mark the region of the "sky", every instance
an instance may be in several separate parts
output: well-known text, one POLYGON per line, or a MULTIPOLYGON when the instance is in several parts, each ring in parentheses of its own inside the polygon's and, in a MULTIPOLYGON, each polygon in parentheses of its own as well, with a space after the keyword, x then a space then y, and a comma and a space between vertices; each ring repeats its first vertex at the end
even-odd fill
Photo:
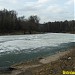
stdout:
POLYGON ((5 8, 6 9, 11 10, 15 10, 18 14, 18 16, 23 16, 23 15, 27 18, 32 15, 38 15, 36 16, 40 17, 40 23, 42 23, 50 21, 59 21, 70 20, 74 20, 75 18, 74 11, 75 13, 74 6, 75 8, 74 2, 75 4, 75 0, 0 0, 0 10, 5 8))

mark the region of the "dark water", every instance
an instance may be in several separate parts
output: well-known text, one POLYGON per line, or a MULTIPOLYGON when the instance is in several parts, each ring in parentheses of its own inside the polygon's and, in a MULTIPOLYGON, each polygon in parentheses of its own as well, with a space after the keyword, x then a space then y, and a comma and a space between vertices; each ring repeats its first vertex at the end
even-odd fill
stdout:
POLYGON ((72 43, 67 43, 61 44, 57 46, 53 47, 48 47, 48 46, 43 48, 39 47, 41 48, 36 48, 35 51, 40 49, 41 50, 37 52, 33 52, 27 53, 22 52, 18 54, 14 54, 14 53, 7 54, 0 56, 0 67, 7 67, 13 65, 13 64, 22 62, 35 59, 39 57, 44 57, 55 54, 56 53, 60 51, 70 50, 68 49, 75 47, 75 42, 70 42, 72 43))

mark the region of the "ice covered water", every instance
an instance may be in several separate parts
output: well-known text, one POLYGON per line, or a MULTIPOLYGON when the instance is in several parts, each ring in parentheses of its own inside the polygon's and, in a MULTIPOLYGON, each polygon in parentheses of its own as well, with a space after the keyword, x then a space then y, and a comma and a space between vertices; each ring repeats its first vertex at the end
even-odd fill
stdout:
POLYGON ((75 42, 75 37, 74 39, 75 35, 75 34, 68 34, 54 33, 46 33, 48 34, 43 34, 29 35, 16 35, 12 36, 14 35, 8 36, 0 36, 0 55, 3 53, 8 53, 15 52, 13 53, 18 52, 19 52, 23 50, 27 51, 25 52, 28 53, 26 52, 36 51, 33 49, 35 49, 39 47, 53 46, 57 46, 62 43, 64 43, 75 42))
MULTIPOLYGON (((57 46, 60 46, 61 44, 75 42, 75 34, 68 34, 64 33, 66 34, 60 33, 48 33, 46 34, 42 34, 28 35, 16 35, 4 36, 0 36, 0 66, 3 66, 1 65, 6 66, 4 65, 8 66, 7 65, 22 61, 23 60, 27 60, 33 58, 35 58, 39 56, 45 55, 49 53, 54 53, 52 52, 57 51, 56 48, 59 50, 61 49, 57 46)), ((62 45, 61 48, 64 48, 62 45)))

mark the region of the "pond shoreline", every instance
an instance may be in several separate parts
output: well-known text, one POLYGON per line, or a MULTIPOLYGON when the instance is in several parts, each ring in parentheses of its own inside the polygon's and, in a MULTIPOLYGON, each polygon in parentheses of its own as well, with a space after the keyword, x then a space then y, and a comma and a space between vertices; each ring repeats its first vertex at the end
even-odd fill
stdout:
MULTIPOLYGON (((64 67, 64 64, 62 64, 63 61, 65 61, 66 64, 71 67, 73 65, 73 67, 69 69, 71 69, 75 67, 74 65, 75 65, 74 63, 73 64, 69 63, 70 61, 74 61, 75 58, 74 58, 74 56, 72 55, 72 52, 73 54, 75 53, 75 47, 67 51, 61 52, 54 55, 52 56, 51 56, 44 58, 38 60, 38 63, 37 66, 34 64, 33 63, 30 65, 31 67, 28 68, 27 69, 24 69, 25 66, 24 62, 23 64, 21 64, 21 65, 17 66, 19 68, 22 69, 25 72, 26 70, 30 70, 33 73, 33 75, 35 75, 36 74, 36 75, 46 75, 46 74, 40 74, 40 70, 44 72, 43 69, 46 69, 48 67, 47 65, 49 65, 49 66, 53 66, 53 65, 56 66, 56 64, 59 66, 59 64, 61 64, 61 66, 63 66, 64 67), (45 60, 45 64, 44 61, 41 60, 45 60), (42 61, 41 64, 40 61, 42 61), (50 60, 52 58, 52 60, 50 60), (35 66, 33 67, 33 65, 35 66), (39 73, 37 74, 37 72, 39 73), (55 56, 53 57, 53 56, 55 56), (57 57, 55 58, 55 57, 57 57), (59 62, 57 63, 57 62, 59 62), (62 62, 60 63, 60 62, 62 62), (49 61, 50 60, 50 61, 49 61), (58 63, 59 63, 59 64, 58 63), (46 66, 47 66, 47 67, 46 66)), ((64 71, 66 68, 64 68, 64 71)), ((69 68, 67 68, 67 71, 69 68)), ((66 65, 65 67, 67 67, 66 65)), ((16 67, 16 66, 15 66, 16 67)), ((75 69, 74 69, 75 70, 75 69)), ((22 72, 23 73, 23 72, 22 72)), ((42 73, 42 72, 41 72, 42 73)), ((21 75, 21 74, 20 74, 21 75)), ((32 75, 32 74, 31 74, 32 75)), ((60 75, 61 75, 61 74, 60 75)))
MULTIPOLYGON (((42 67, 42 71, 44 68, 48 68, 46 67, 48 65, 51 66, 51 64, 53 64, 54 63, 55 66, 55 62, 57 65, 59 64, 57 62, 59 62, 60 59, 62 61, 62 60, 66 60, 67 61, 67 60, 72 60, 72 57, 71 56, 72 56, 72 53, 74 53, 75 52, 75 47, 67 51, 64 51, 64 52, 60 52, 54 55, 56 55, 49 56, 45 58, 41 58, 37 60, 34 60, 34 61, 28 61, 28 62, 24 62, 19 64, 15 64, 10 67, 15 69, 15 70, 12 70, 10 74, 9 73, 8 74, 3 74, 3 75, 21 75, 22 73, 26 72, 28 69, 30 72, 33 72, 30 75, 35 75, 35 73, 37 73, 38 70, 38 73, 39 73, 39 70, 41 70, 42 67), (40 61, 42 61, 40 62, 40 61), (52 58, 52 59, 51 58, 52 58), (50 59, 51 59, 51 60, 50 59), (32 74, 33 73, 33 74, 32 74)), ((36 74, 36 75, 43 75, 43 74, 36 74)), ((1 73, 0 75, 2 75, 1 73)), ((61 63, 60 63, 61 64, 61 63)), ((60 74, 61 75, 61 74, 60 74)))
MULTIPOLYGON (((21 33, 3 33, 5 34, 1 33, 3 34, 0 33, 0 36, 5 36, 18 35, 31 35, 42 34, 46 34, 48 32, 38 32, 30 34, 28 33, 24 34, 23 32, 21 33)), ((75 34, 75 32, 65 32, 62 34, 75 34)), ((52 33, 54 32, 50 32, 48 33, 52 33)), ((61 33, 63 32, 58 32, 61 33)))

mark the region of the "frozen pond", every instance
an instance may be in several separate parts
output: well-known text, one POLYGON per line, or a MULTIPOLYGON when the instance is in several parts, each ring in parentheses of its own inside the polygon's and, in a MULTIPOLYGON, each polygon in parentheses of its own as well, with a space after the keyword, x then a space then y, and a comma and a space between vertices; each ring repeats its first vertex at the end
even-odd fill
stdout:
POLYGON ((18 35, 4 36, 0 36, 0 66, 8 66, 15 63, 21 62, 23 59, 23 61, 39 57, 44 56, 51 54, 52 54, 57 51, 60 51, 61 49, 65 49, 69 47, 74 45, 75 43, 74 44, 75 40, 75 34, 71 34, 55 33, 46 33, 48 34, 43 34, 27 35, 18 35))

